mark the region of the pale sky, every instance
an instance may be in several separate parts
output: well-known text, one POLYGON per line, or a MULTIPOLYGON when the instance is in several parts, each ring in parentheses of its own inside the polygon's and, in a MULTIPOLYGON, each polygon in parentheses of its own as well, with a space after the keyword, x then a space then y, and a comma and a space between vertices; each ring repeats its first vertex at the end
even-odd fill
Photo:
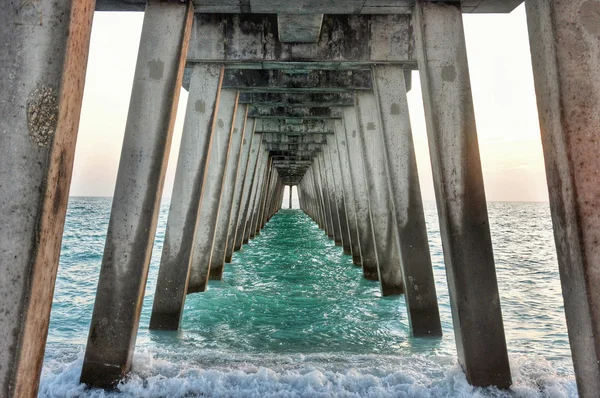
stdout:
MULTIPOLYGON (((464 15, 465 30, 476 117, 487 199, 491 201, 548 201, 532 73, 524 6, 520 7, 510 14, 494 15, 464 15)), ((143 13, 107 13, 95 12, 85 91, 70 195, 75 196, 112 196, 115 184, 143 18, 143 13)), ((413 73, 413 87, 408 97, 423 198, 432 201, 434 196, 419 78, 417 73, 413 73)), ((187 92, 182 89, 163 196, 170 198, 187 100, 187 92)))

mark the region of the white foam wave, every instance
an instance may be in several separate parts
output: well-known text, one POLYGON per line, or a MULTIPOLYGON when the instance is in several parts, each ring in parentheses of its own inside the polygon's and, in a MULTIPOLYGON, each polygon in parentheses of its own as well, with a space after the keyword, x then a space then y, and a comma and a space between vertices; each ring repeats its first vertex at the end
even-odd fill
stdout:
MULTIPOLYGON (((572 377, 558 376, 549 362, 539 358, 511 357, 514 384, 510 391, 501 391, 494 388, 474 388, 467 383, 465 375, 457 364, 448 364, 448 359, 435 360, 418 356, 392 360, 390 365, 382 365, 382 357, 357 356, 341 363, 335 358, 320 356, 307 357, 303 356, 271 359, 268 366, 263 366, 260 360, 235 357, 234 366, 226 365, 204 364, 188 360, 172 362, 147 352, 135 354, 133 369, 130 376, 118 386, 118 391, 108 392, 96 389, 89 389, 79 383, 82 361, 82 352, 75 361, 53 359, 46 362, 43 372, 39 397, 142 397, 146 398, 173 397, 375 397, 412 397, 421 398, 454 397, 467 398, 491 397, 556 398, 577 396, 575 381, 572 377)), ((228 355, 225 353, 213 353, 209 355, 228 355)))

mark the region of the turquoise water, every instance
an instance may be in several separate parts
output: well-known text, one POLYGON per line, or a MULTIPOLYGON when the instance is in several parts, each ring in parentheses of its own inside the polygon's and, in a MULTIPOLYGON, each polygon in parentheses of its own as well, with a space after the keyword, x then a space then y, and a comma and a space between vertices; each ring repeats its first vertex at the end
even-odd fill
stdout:
POLYGON ((414 339, 409 336, 403 298, 381 298, 377 283, 364 280, 358 267, 300 210, 283 210, 273 217, 259 236, 234 255, 234 262, 226 266, 222 281, 211 281, 208 292, 188 295, 181 331, 177 332, 149 332, 148 325, 169 204, 162 205, 131 376, 120 385, 120 393, 89 390, 78 382, 89 325, 110 210, 111 200, 106 198, 70 198, 40 392, 41 397, 117 396, 172 397, 216 396, 295 397, 307 396, 374 397, 573 397, 577 395, 568 345, 548 205, 533 203, 490 203, 490 218, 502 305, 514 384, 509 392, 474 388, 468 385, 456 362, 454 341, 437 219, 434 203, 426 203, 426 215, 444 334, 442 339, 414 339))

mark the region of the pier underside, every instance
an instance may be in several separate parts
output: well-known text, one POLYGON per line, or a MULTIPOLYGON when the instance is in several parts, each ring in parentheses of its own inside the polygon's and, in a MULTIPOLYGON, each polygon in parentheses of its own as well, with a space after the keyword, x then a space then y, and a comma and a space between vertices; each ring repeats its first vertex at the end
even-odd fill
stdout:
MULTIPOLYGON (((0 136, 0 397, 33 397, 37 394, 66 210, 84 83, 93 11, 145 11, 144 20, 122 152, 81 380, 92 387, 111 388, 130 372, 139 323, 180 91, 186 89, 189 95, 150 323, 151 330, 179 330, 187 295, 204 293, 209 279, 217 280, 244 244, 255 238, 282 206, 285 186, 297 189, 300 207, 360 270, 363 278, 378 281, 382 297, 403 295, 413 338, 437 338, 442 330, 406 96, 411 87, 412 71, 419 70, 458 361, 473 386, 512 386, 479 151, 463 26, 463 13, 511 12, 523 0, 414 1, 346 0, 337 2, 242 0, 213 1, 99 0, 92 2, 40 0, 24 11, 16 4, 1 14, 0 70, 0 117, 6 126, 0 136)), ((527 0, 529 33, 550 194, 566 312, 580 396, 593 397, 600 389, 600 282, 598 156, 600 100, 599 2, 582 0, 527 0)))

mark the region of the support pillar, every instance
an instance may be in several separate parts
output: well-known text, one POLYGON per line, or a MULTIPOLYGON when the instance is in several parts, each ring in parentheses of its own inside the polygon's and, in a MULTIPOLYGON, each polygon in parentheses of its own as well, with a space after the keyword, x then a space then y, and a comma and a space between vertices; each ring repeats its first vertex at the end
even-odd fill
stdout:
POLYGON ((364 170, 365 174, 365 184, 369 195, 370 211, 372 221, 376 252, 377 251, 379 279, 381 286, 381 292, 383 296, 398 295, 403 293, 403 285, 399 251, 397 227, 394 222, 393 205, 389 183, 389 176, 381 122, 374 93, 370 92, 356 94, 356 106, 358 115, 359 133, 361 138, 364 170))
POLYGON ((223 72, 223 66, 216 64, 196 64, 193 68, 190 84, 188 101, 169 212, 149 328, 155 330, 178 330, 183 312, 190 268, 199 207, 203 191, 203 183, 210 154, 210 144, 216 124, 223 72))
POLYGON ((568 0, 526 1, 526 5, 533 69, 552 218, 561 279, 566 318, 579 396, 584 398, 597 396, 600 389, 600 263, 600 161, 598 157, 600 137, 600 51, 598 44, 600 5, 599 1, 568 0))
POLYGON ((317 165, 317 176, 321 199, 323 203, 323 208, 325 219, 325 230, 329 238, 330 239, 335 241, 334 228, 334 224, 331 209, 331 203, 329 199, 329 195, 327 190, 326 179, 326 175, 324 162, 322 158, 322 154, 318 154, 320 155, 314 158, 317 165))
POLYGON ((2 39, 0 45, 0 90, 2 97, 0 104, 0 118, 2 125, 0 142, 0 293, 0 397, 36 397, 43 360, 56 275, 58 266, 83 94, 94 6, 94 2, 58 2, 43 0, 29 5, 18 2, 6 2, 0 15, 0 28, 2 39))
POLYGON ((257 215, 257 211, 260 192, 263 182, 268 159, 268 155, 265 151, 261 151, 258 166, 255 175, 251 200, 244 232, 243 243, 248 243, 250 238, 254 238, 253 229, 257 215))
POLYGON ((184 3, 165 2, 150 0, 146 7, 124 139, 104 253, 81 377, 81 382, 92 386, 106 388, 112 386, 130 370, 156 228, 160 202, 175 119, 193 16, 193 5, 184 3))
POLYGON ((262 150, 262 140, 259 136, 255 136, 252 143, 251 152, 249 156, 249 163, 246 172, 242 197, 242 207, 241 205, 234 241, 234 251, 240 250, 242 246, 252 199, 252 195, 255 177, 261 156, 262 150))
POLYGON ((373 68, 373 86, 378 102, 381 117, 383 138, 386 158, 388 165, 395 223, 397 227, 402 275, 405 285, 405 299, 412 335, 416 337, 438 337, 442 335, 441 325, 422 200, 410 121, 403 67, 399 66, 379 66, 373 68))
POLYGON ((334 196, 335 209, 337 212, 343 249, 344 254, 352 255, 352 250, 347 218, 346 211, 346 204, 344 199, 342 175, 340 168, 338 151, 335 136, 333 136, 330 140, 329 144, 324 148, 325 155, 331 166, 333 187, 334 187, 334 196))
POLYGON ((360 241, 357 226, 357 222, 355 200, 355 194, 352 188, 350 162, 348 158, 348 153, 345 135, 345 128, 343 120, 337 119, 335 122, 335 134, 333 139, 337 148, 338 157, 332 161, 337 161, 341 172, 341 180, 344 198, 351 250, 354 265, 362 266, 361 256, 360 241))
POLYGON ((257 147, 254 147, 254 142, 260 140, 254 134, 255 118, 246 118, 246 132, 243 139, 240 163, 237 176, 232 209, 232 214, 229 226, 226 247, 225 260, 226 264, 231 262, 235 246, 235 241, 237 230, 243 207, 245 203, 244 197, 246 184, 246 177, 248 175, 248 169, 252 163, 251 152, 253 150, 252 156, 255 160, 257 147))
POLYGON ((217 223, 229 152, 230 143, 236 121, 239 92, 232 90, 221 90, 216 126, 211 143, 210 154, 203 186, 198 219, 196 226, 194 244, 192 251, 192 260, 187 292, 187 294, 206 291, 208 281, 210 261, 217 223))
POLYGON ((324 148, 319 156, 321 164, 323 168, 323 180, 325 192, 325 198, 327 202, 332 222, 333 239, 336 246, 343 246, 343 242, 342 237, 339 216, 337 206, 335 199, 335 190, 334 177, 332 171, 331 163, 327 148, 324 148))
POLYGON ((419 0, 415 7, 415 33, 417 58, 419 65, 436 197, 458 356, 469 383, 476 386, 495 386, 508 389, 511 379, 492 246, 478 144, 462 18, 461 7, 458 3, 432 3, 419 0))
POLYGON ((364 278, 371 280, 379 280, 378 271, 378 262, 369 207, 369 193, 365 182, 365 174, 363 165, 362 148, 362 143, 359 131, 357 114, 355 107, 345 107, 343 110, 343 118, 345 126, 345 130, 349 164, 351 171, 351 180, 355 198, 355 205, 357 220, 357 228, 359 236, 361 252, 361 259, 364 278))
POLYGON ((292 209, 292 187, 290 184, 289 189, 289 204, 288 208, 291 209, 292 209))
POLYGON ((235 117, 235 122, 231 137, 225 177, 222 191, 219 211, 210 261, 209 278, 216 280, 221 280, 225 261, 225 253, 227 242, 227 236, 232 213, 233 197, 235 189, 243 141, 245 135, 246 127, 247 108, 244 104, 237 108, 237 113, 235 117))

